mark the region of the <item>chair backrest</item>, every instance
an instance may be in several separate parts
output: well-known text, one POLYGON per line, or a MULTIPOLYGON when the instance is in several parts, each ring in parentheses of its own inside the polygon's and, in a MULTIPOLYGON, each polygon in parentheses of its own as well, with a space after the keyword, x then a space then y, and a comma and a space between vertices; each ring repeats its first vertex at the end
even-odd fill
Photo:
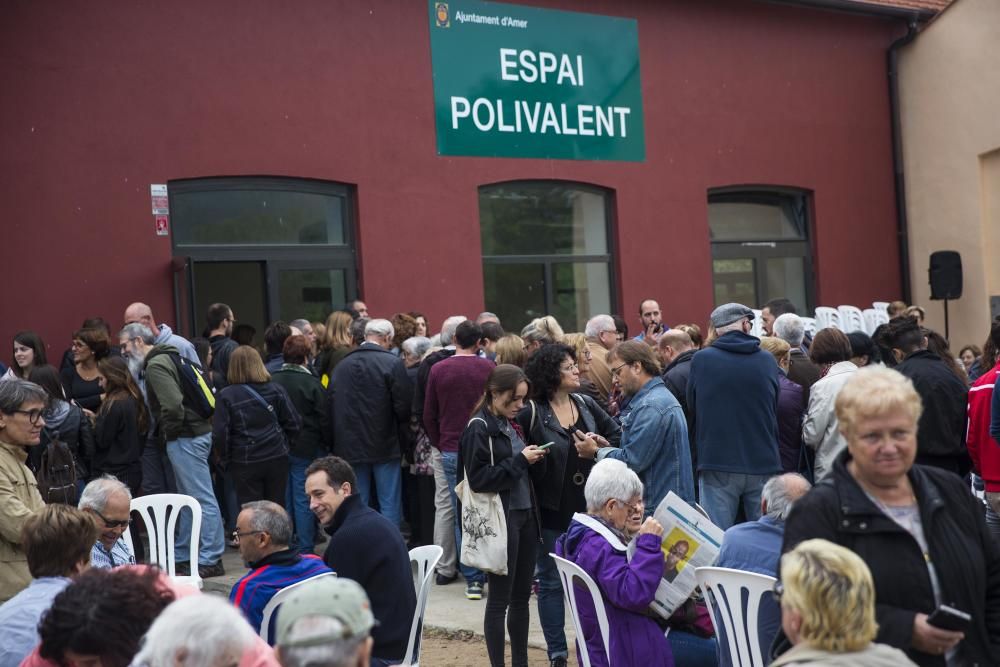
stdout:
POLYGON ((581 667, 592 667, 579 614, 576 596, 578 591, 574 585, 574 579, 582 582, 592 598, 608 665, 610 667, 611 656, 609 634, 609 623, 602 595, 598 587, 591 577, 581 568, 574 563, 551 553, 550 555, 554 562, 559 573, 566 601, 570 608, 578 645, 578 649, 582 662, 581 667))
POLYGON ((847 305, 838 306, 838 312, 841 325, 841 330, 847 333, 859 331, 866 332, 865 322, 862 311, 858 307, 847 305))
MULTIPOLYGON (((148 536, 147 552, 150 564, 156 564, 175 580, 201 587, 201 579, 198 573, 198 558, 202 510, 196 498, 181 494, 154 494, 135 498, 131 502, 130 509, 139 513, 146 527, 148 536), (191 568, 189 576, 177 577, 174 551, 176 530, 180 512, 184 508, 188 508, 192 514, 191 525, 189 562, 191 568)), ((132 541, 130 534, 126 542, 131 546, 132 541)))
POLYGON ((410 550, 409 554, 416 594, 416 606, 411 626, 406 653, 400 667, 418 667, 421 644, 424 615, 431 585, 430 582, 436 566, 443 554, 442 547, 435 545, 424 545, 410 550))
POLYGON ((888 308, 891 302, 876 301, 872 303, 872 307, 876 310, 883 312, 885 312, 888 318, 888 308))
POLYGON ((295 589, 311 581, 325 577, 338 576, 333 572, 325 572, 302 580, 283 588, 274 594, 265 606, 262 613, 262 622, 260 628, 259 635, 265 642, 269 642, 270 626, 274 615, 278 608, 288 597, 295 589))
MULTIPOLYGON (((712 567, 700 567, 695 570, 695 576, 709 610, 711 619, 717 635, 725 634, 731 664, 744 667, 764 667, 767 663, 758 636, 758 613, 762 599, 772 591, 776 578, 764 575, 726 568, 712 567), (747 594, 747 603, 745 615, 743 608, 744 590, 747 594)), ((720 643, 720 650, 726 650, 720 643)))
POLYGON ((750 334, 759 338, 764 337, 764 332, 762 318, 762 311, 755 309, 753 311, 755 316, 752 325, 750 334))
POLYGON ((889 318, 886 311, 872 308, 863 310, 863 316, 867 333, 871 336, 880 325, 889 323, 889 318))
POLYGON ((818 329, 816 319, 811 317, 801 317, 805 334, 811 337, 814 337, 818 329))
POLYGON ((831 327, 841 329, 840 319, 840 315, 838 310, 834 308, 821 306, 815 309, 816 331, 831 327))

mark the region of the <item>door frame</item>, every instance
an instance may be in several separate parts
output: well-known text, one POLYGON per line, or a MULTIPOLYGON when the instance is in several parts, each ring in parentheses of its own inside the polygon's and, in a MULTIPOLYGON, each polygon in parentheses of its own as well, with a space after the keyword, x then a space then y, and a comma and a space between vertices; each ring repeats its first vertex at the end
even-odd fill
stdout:
MULTIPOLYGON (((766 295, 767 277, 766 260, 771 259, 794 258, 803 259, 803 266, 806 304, 796 304, 807 312, 811 312, 815 302, 815 278, 810 243, 805 240, 782 241, 778 240, 767 240, 765 241, 712 241, 711 246, 712 260, 721 259, 750 259, 754 261, 754 287, 757 299, 761 301, 757 306, 761 306, 768 300, 761 298, 766 295)), ((714 277, 715 273, 713 267, 713 302, 714 300, 714 277)))

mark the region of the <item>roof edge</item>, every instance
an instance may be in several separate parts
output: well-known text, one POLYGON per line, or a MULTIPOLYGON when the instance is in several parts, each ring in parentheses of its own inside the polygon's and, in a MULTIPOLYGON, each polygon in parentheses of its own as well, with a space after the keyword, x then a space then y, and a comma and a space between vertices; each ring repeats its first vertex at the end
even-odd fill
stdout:
POLYGON ((916 19, 922 21, 926 21, 935 17, 939 13, 931 9, 920 9, 879 5, 864 2, 864 0, 757 0, 774 4, 796 5, 828 10, 888 18, 907 19, 916 19))

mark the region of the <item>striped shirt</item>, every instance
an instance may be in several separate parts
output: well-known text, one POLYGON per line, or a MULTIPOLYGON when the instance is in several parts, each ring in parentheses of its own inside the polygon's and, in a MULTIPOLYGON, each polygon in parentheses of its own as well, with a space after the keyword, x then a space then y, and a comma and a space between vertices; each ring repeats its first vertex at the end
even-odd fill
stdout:
POLYGON ((90 567, 98 569, 110 569, 124 565, 135 564, 136 560, 123 539, 118 539, 109 552, 100 540, 95 543, 92 549, 90 567))

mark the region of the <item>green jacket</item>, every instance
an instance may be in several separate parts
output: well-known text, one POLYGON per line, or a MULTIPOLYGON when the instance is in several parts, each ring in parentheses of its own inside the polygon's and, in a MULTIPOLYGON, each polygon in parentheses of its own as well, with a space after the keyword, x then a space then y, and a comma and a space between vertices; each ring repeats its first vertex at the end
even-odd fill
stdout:
POLYGON ((302 429, 290 444, 290 453, 295 457, 311 459, 328 454, 332 448, 332 440, 326 394, 320 380, 299 365, 285 364, 280 370, 272 374, 271 380, 285 389, 293 405, 300 415, 302 422, 302 429))
POLYGON ((151 413, 155 416, 157 423, 157 436, 163 444, 182 438, 188 438, 209 433, 212 426, 209 421, 201 417, 191 408, 183 405, 183 396, 180 385, 180 378, 176 367, 168 355, 170 353, 179 354, 178 348, 168 344, 161 344, 153 347, 148 353, 145 359, 145 377, 151 413))

